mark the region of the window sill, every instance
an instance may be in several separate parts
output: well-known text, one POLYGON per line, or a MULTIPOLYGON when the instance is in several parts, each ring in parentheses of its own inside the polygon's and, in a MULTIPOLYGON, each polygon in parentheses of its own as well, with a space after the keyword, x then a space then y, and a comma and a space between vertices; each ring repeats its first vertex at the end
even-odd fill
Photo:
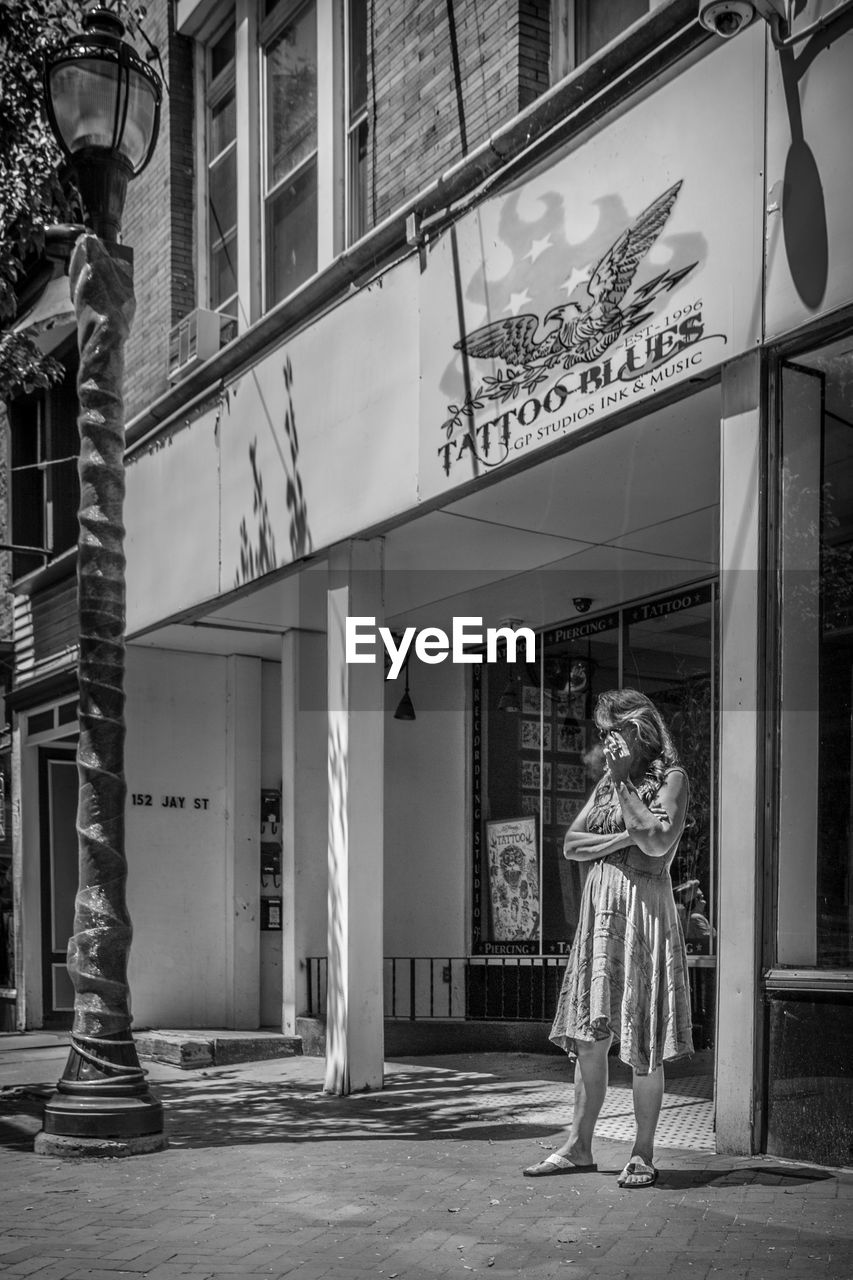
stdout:
POLYGON ((77 560, 77 547, 72 547, 54 558, 46 564, 14 581, 11 585, 12 594, 20 596, 31 596, 50 585, 72 575, 75 571, 77 560))
POLYGON ((789 969, 770 969, 765 972, 764 983, 766 992, 772 995, 785 993, 822 994, 832 992, 853 992, 853 970, 806 968, 793 968, 789 969))

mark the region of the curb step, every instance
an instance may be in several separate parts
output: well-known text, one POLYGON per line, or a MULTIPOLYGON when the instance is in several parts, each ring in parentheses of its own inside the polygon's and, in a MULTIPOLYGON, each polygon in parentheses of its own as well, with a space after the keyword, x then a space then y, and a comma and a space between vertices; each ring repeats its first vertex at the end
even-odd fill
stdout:
POLYGON ((151 1060, 189 1070, 208 1067, 302 1055, 302 1037, 271 1033, 243 1034, 196 1031, 156 1030, 133 1031, 139 1059, 151 1060))

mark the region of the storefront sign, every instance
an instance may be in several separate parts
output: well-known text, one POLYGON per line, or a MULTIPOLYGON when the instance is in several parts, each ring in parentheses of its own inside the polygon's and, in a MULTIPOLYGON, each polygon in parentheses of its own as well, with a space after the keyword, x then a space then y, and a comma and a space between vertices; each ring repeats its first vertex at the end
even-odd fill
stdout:
POLYGON ((700 377, 760 340, 760 97, 754 89, 763 76, 760 35, 746 33, 737 43, 720 48, 569 154, 509 192, 485 202, 461 220, 431 249, 421 283, 421 402, 420 497, 433 496, 597 423, 673 384, 700 377))
POLYGON ((668 596, 641 603, 625 610, 625 621, 630 625, 668 618, 703 604, 711 603, 713 596, 713 588, 709 583, 679 591, 668 596))

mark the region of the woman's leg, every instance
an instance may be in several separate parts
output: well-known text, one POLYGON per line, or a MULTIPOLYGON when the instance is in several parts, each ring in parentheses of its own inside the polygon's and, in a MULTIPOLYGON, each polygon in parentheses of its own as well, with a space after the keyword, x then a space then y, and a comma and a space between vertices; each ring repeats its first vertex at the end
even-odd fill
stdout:
POLYGON ((567 1139, 556 1153, 578 1164, 592 1164, 592 1144, 595 1126, 604 1101, 608 1085, 608 1053, 613 1036, 609 1036, 603 1039, 592 1041, 575 1041, 577 1057, 574 1084, 574 1108, 572 1122, 567 1139))
POLYGON ((653 1162, 655 1134, 662 1103, 664 1088, 664 1069, 661 1065, 654 1070, 644 1075, 634 1071, 633 1076, 633 1099, 636 1128, 636 1138, 631 1155, 640 1155, 649 1165, 653 1162))

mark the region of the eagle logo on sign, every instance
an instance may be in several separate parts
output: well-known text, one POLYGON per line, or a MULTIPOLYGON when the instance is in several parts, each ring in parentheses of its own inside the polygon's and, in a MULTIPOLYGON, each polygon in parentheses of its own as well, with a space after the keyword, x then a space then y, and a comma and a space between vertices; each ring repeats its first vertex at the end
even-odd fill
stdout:
POLYGON ((653 303, 662 293, 671 291, 697 266, 696 261, 677 270, 666 269, 631 292, 638 269, 658 238, 671 213, 682 185, 681 179, 652 201, 615 240, 586 278, 586 297, 582 302, 568 301, 551 308, 540 321, 538 314, 526 313, 491 322, 463 336, 453 347, 472 359, 505 362, 506 371, 497 370, 497 376, 483 376, 483 386, 468 395, 463 406, 449 406, 455 417, 444 426, 451 429, 462 415, 469 416, 487 400, 505 400, 516 397, 520 390, 530 392, 556 368, 567 369, 599 361, 619 340, 653 318, 653 303))
POLYGON ((526 365, 544 358, 554 359, 568 369, 579 363, 596 361, 626 333, 638 327, 650 317, 647 307, 663 290, 673 288, 696 264, 675 272, 666 271, 642 287, 628 306, 621 306, 640 264, 655 242, 668 218, 682 184, 680 180, 652 202, 618 238, 597 264, 586 286, 590 301, 585 307, 572 300, 553 308, 544 316, 545 333, 538 337, 539 319, 535 314, 519 315, 485 325, 453 345, 471 357, 503 360, 512 365, 526 365))

